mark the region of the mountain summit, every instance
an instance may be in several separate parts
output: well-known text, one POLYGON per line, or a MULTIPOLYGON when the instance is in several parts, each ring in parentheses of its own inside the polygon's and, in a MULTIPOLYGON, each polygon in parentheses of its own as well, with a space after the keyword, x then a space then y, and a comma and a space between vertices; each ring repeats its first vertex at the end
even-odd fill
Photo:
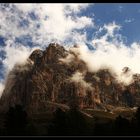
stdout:
MULTIPOLYGON (((21 104, 25 109, 31 113, 41 112, 46 111, 52 111, 59 107, 66 109, 75 107, 81 109, 87 108, 98 109, 102 109, 104 110, 113 108, 117 106, 126 107, 131 107, 138 106, 140 102, 140 76, 136 74, 134 76, 134 82, 127 86, 121 84, 117 82, 108 69, 103 69, 96 72, 89 72, 86 63, 78 57, 78 53, 73 50, 77 48, 76 45, 73 49, 67 50, 62 46, 58 45, 60 44, 51 43, 44 51, 39 49, 33 51, 25 64, 17 64, 9 74, 7 80, 0 102, 1 110, 6 111, 9 107, 17 104, 21 104)), ((127 66, 124 70, 125 74, 129 69, 127 66)))

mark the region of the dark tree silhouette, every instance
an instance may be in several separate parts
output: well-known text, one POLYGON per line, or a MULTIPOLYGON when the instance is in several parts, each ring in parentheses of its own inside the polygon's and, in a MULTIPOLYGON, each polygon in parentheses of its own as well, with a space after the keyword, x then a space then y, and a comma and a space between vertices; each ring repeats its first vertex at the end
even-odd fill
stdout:
POLYGON ((66 117, 66 113, 62 110, 59 108, 54 112, 54 117, 52 121, 49 123, 48 130, 48 135, 67 135, 67 130, 66 117))
POLYGON ((130 123, 128 119, 127 121, 127 119, 120 116, 118 116, 115 121, 114 124, 114 134, 117 135, 130 135, 130 131, 131 133, 130 128, 130 123))
POLYGON ((26 126, 28 121, 27 120, 27 115, 25 111, 24 111, 22 106, 21 105, 17 105, 14 107, 10 107, 7 113, 6 114, 5 120, 6 134, 9 135, 26 135, 26 126))
POLYGON ((86 120, 81 112, 76 109, 70 109, 69 111, 65 112, 60 109, 57 109, 55 113, 54 112, 54 117, 52 121, 50 122, 48 130, 48 135, 63 135, 61 136, 68 135, 90 135, 90 128, 86 120))
POLYGON ((113 133, 113 122, 111 121, 104 123, 95 122, 95 124, 93 125, 95 125, 93 129, 93 135, 100 136, 104 136, 109 135, 110 136, 111 135, 112 137, 113 133))
POLYGON ((131 131, 132 135, 140 135, 140 108, 139 106, 135 114, 134 115, 134 116, 131 121, 131 131))
POLYGON ((140 126, 140 107, 138 107, 137 112, 136 110, 135 116, 134 116, 137 122, 138 126, 140 126))
POLYGON ((91 135, 90 132, 91 132, 89 124, 88 124, 86 119, 82 113, 77 109, 73 109, 75 108, 71 109, 70 109, 68 113, 68 121, 67 119, 68 123, 69 135, 91 135))

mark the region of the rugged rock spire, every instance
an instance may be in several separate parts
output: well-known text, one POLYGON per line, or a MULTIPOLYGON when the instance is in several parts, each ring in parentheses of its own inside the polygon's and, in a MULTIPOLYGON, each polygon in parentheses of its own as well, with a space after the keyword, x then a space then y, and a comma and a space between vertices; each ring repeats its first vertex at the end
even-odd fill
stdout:
MULTIPOLYGON (((53 43, 48 46, 44 51, 38 49, 33 51, 26 63, 22 65, 16 65, 12 71, 8 74, 7 82, 0 101, 0 109, 6 111, 10 106, 14 106, 16 104, 22 104, 28 112, 32 113, 36 112, 51 111, 55 109, 59 106, 66 109, 72 107, 77 107, 81 109, 86 108, 97 108, 104 109, 111 105, 112 107, 119 106, 134 106, 140 104, 140 93, 139 95, 140 87, 139 76, 137 75, 134 76, 136 80, 130 85, 126 87, 116 82, 115 78, 111 74, 108 70, 101 70, 95 73, 89 72, 85 62, 79 59, 76 54, 71 51, 64 50, 64 47, 53 43)), ((128 69, 127 67, 124 69, 125 73, 128 69)))

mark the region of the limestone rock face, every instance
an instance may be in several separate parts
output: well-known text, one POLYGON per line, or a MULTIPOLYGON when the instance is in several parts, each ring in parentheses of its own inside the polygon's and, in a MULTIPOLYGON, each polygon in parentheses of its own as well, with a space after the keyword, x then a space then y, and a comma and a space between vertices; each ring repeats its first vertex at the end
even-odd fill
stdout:
MULTIPOLYGON (((36 113, 41 111, 52 110, 59 106, 66 108, 75 107, 82 109, 85 108, 92 108, 105 109, 109 106, 126 106, 131 107, 139 105, 140 101, 140 76, 137 74, 134 75, 134 82, 128 86, 125 86, 117 82, 115 79, 107 69, 101 70, 95 73, 89 72, 85 62, 80 59, 77 55, 71 51, 64 50, 64 47, 57 44, 51 44, 43 51, 38 49, 32 52, 28 59, 26 63, 22 65, 16 65, 10 73, 9 73, 4 91, 0 100, 0 110, 8 110, 9 106, 13 106, 16 104, 20 104, 24 106, 30 113, 36 113)), ((126 66, 123 71, 127 72, 129 70, 126 66)))

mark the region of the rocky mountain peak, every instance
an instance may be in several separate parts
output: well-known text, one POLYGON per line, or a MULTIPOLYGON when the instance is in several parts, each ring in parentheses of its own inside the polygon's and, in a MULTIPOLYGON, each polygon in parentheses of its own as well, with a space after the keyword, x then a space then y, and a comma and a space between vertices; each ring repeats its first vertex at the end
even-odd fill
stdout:
POLYGON ((51 63, 58 62, 58 59, 62 57, 62 58, 66 56, 66 51, 63 46, 58 45, 60 44, 54 43, 53 43, 49 44, 49 45, 44 52, 44 56, 43 56, 45 60, 47 63, 51 63))
MULTIPOLYGON (((14 79, 10 76, 9 80, 8 85, 6 85, 0 101, 1 108, 4 109, 14 105, 18 103, 23 105, 29 112, 51 111, 55 110, 59 106, 65 108, 69 108, 74 106, 81 109, 86 108, 97 108, 104 109, 108 106, 116 107, 117 106, 134 106, 140 103, 140 83, 139 85, 140 80, 139 75, 134 75, 134 79, 138 79, 126 88, 122 85, 116 82, 110 71, 106 69, 95 72, 89 72, 85 62, 78 57, 70 51, 64 50, 66 49, 62 46, 56 43, 52 43, 43 51, 39 49, 34 50, 28 58, 34 62, 34 66, 25 72, 18 71, 18 75, 14 74, 14 79), (128 96, 131 97, 133 98, 128 98, 128 96)), ((130 69, 126 67, 123 72, 127 73, 130 69)))
POLYGON ((42 59, 41 58, 43 55, 43 51, 39 49, 36 49, 36 51, 35 49, 29 57, 29 59, 31 59, 34 63, 38 63, 37 62, 42 59))

